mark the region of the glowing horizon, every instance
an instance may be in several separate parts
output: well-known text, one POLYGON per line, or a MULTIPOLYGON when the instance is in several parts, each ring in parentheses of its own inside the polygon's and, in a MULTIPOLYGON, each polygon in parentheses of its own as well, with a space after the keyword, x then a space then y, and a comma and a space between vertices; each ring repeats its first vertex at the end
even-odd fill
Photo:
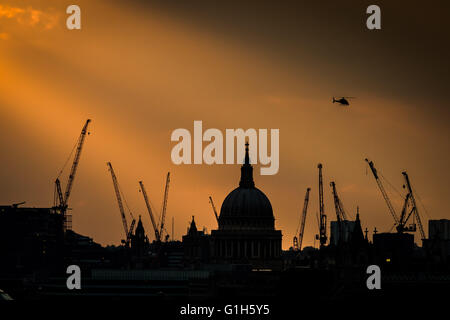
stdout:
MULTIPOLYGON (((426 67, 415 67, 417 78, 411 76, 411 69, 422 57, 403 58, 409 47, 394 47, 390 39, 397 40, 403 29, 394 27, 386 41, 359 31, 345 37, 338 35, 349 26, 337 24, 328 30, 317 26, 330 20, 311 9, 317 19, 303 17, 291 23, 297 37, 283 38, 289 30, 278 16, 279 34, 273 35, 265 30, 263 18, 271 12, 263 10, 261 21, 248 19, 244 6, 233 29, 227 20, 209 21, 209 14, 192 19, 190 13, 155 2, 150 8, 138 1, 127 4, 103 1, 78 1, 85 15, 82 31, 68 31, 64 27, 66 1, 56 4, 43 1, 6 1, 0 8, 0 114, 2 158, 0 204, 10 204, 27 200, 27 206, 50 206, 53 195, 53 181, 69 154, 86 119, 92 118, 91 133, 86 142, 69 205, 73 208, 73 229, 103 244, 118 244, 124 235, 106 162, 112 161, 127 201, 136 217, 141 214, 148 235, 152 240, 151 225, 138 185, 139 179, 144 181, 152 203, 158 209, 162 199, 166 172, 172 175, 166 224, 175 216, 175 239, 181 239, 193 214, 199 228, 215 229, 216 221, 208 200, 211 194, 219 211, 224 197, 237 186, 239 181, 239 165, 173 165, 169 154, 175 143, 170 141, 171 132, 178 128, 192 128, 193 120, 202 120, 205 127, 224 130, 228 128, 280 128, 280 165, 278 174, 270 176, 255 175, 255 183, 271 200, 277 228, 283 232, 283 249, 289 249, 300 217, 306 187, 312 187, 303 246, 312 246, 317 229, 317 162, 324 165, 325 210, 330 222, 335 216, 329 182, 334 179, 348 215, 354 219, 357 205, 360 209, 363 229, 387 231, 394 225, 372 176, 366 173, 365 157, 370 158, 399 191, 403 183, 401 172, 406 169, 427 210, 421 212, 425 229, 429 218, 449 218, 450 205, 445 201, 449 191, 445 166, 450 160, 448 149, 448 93, 437 86, 426 67), (331 104, 331 97, 343 94, 357 96, 347 110, 331 104), (354 59, 354 52, 339 53, 340 41, 353 48, 365 61, 354 59), (303 28, 301 21, 312 23, 310 28, 303 28), (324 38, 337 39, 325 44, 324 38)), ((394 191, 390 194, 397 211, 404 201, 394 191)), ((436 58, 425 61, 430 67, 439 62, 440 56, 436 53, 436 58)))

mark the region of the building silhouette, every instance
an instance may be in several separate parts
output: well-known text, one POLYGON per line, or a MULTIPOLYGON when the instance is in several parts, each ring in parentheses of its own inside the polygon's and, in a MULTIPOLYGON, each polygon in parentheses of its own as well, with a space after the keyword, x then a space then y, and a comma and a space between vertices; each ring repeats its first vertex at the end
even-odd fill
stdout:
POLYGON ((63 243, 64 236, 63 229, 63 217, 50 208, 33 208, 21 207, 17 205, 0 206, 0 270, 11 270, 18 274, 29 272, 34 270, 54 268, 62 263, 63 243))
POLYGON ((210 236, 203 231, 198 231, 193 215, 192 220, 188 229, 187 234, 182 237, 182 242, 184 253, 184 262, 186 266, 199 267, 201 264, 208 263, 210 259, 210 236))
POLYGON ((281 269, 282 234, 280 230, 275 230, 275 220, 271 204, 266 195, 256 187, 253 178, 253 168, 250 163, 248 143, 246 143, 245 156, 245 161, 241 168, 241 174, 239 186, 228 194, 221 206, 218 230, 212 230, 211 234, 212 252, 211 262, 218 263, 249 264, 254 268, 259 269, 281 269))

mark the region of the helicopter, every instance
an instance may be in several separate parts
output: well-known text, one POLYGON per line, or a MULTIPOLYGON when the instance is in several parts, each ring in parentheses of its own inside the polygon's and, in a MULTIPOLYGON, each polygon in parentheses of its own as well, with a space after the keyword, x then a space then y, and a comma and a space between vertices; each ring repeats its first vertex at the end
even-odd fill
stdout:
POLYGON ((355 97, 341 97, 338 99, 337 100, 334 96, 333 99, 333 103, 338 103, 343 106, 349 106, 349 101, 346 99, 352 99, 355 97))

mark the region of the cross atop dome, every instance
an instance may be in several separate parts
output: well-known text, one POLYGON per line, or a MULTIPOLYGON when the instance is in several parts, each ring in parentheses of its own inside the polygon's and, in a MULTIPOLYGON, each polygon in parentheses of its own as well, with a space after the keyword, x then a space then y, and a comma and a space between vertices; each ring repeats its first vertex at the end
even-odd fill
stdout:
POLYGON ((245 157, 244 164, 246 165, 250 165, 249 152, 249 145, 248 141, 246 141, 245 146, 245 157))

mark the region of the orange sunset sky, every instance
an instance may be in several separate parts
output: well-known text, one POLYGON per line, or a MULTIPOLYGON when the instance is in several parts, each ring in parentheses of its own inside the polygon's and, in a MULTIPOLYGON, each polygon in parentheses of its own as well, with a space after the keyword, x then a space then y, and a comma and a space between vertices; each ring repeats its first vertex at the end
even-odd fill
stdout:
MULTIPOLYGON (((141 214, 147 232, 151 224, 137 183, 143 179, 152 204, 160 212, 166 172, 171 173, 166 225, 171 230, 171 218, 175 217, 175 239, 181 239, 193 214, 198 226, 213 230, 217 225, 207 197, 212 195, 218 209, 227 194, 239 184, 239 165, 174 165, 171 161, 171 132, 179 127, 193 131, 193 120, 202 120, 204 129, 251 128, 280 129, 280 167, 277 175, 261 176, 257 164, 254 176, 256 185, 271 199, 277 228, 283 231, 283 248, 290 248, 299 221, 306 187, 312 189, 303 245, 312 245, 317 231, 318 190, 317 163, 324 163, 325 214, 334 221, 335 215, 329 183, 334 179, 348 215, 353 218, 359 205, 363 229, 390 231, 393 221, 364 159, 369 158, 398 191, 402 191, 402 171, 407 170, 414 188, 426 209, 418 207, 428 234, 428 219, 450 218, 449 151, 450 52, 447 1, 428 1, 420 6, 410 2, 376 1, 382 11, 382 30, 370 31, 365 27, 367 1, 290 1, 270 2, 252 1, 131 1, 117 0, 34 1, 0 0, 0 205, 26 201, 26 206, 52 206, 54 180, 70 153, 87 118, 92 119, 70 201, 74 230, 102 244, 119 244, 124 235, 111 180, 105 162, 112 162, 127 202, 136 217, 141 214), (66 30, 66 6, 78 3, 82 16, 82 30, 66 30), (348 109, 331 103, 332 96, 356 96, 348 109)), ((396 210, 400 211, 402 198, 387 186, 396 210)))

